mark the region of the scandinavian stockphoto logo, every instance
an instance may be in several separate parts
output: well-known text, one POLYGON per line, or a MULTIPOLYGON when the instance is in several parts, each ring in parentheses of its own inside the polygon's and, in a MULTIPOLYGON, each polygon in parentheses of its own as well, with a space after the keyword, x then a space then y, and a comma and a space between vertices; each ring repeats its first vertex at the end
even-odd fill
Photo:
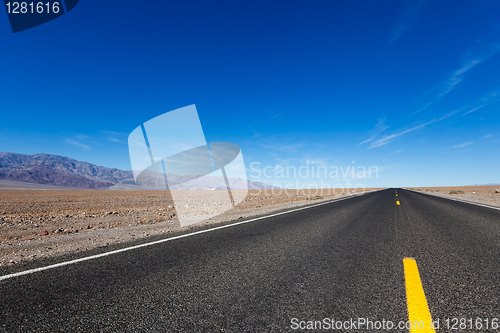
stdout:
POLYGON ((215 142, 207 143, 202 128, 195 105, 192 105, 168 112, 147 121, 133 130, 128 139, 129 151, 134 177, 137 185, 152 189, 165 190, 167 198, 173 202, 177 218, 182 226, 200 222, 230 210, 245 199, 248 191, 248 184, 242 154, 237 144, 224 142, 215 142))
POLYGON ((57 18, 68 12, 78 4, 79 0, 64 0, 24 1, 18 1, 4 0, 5 6, 12 30, 14 33, 35 27, 57 18))

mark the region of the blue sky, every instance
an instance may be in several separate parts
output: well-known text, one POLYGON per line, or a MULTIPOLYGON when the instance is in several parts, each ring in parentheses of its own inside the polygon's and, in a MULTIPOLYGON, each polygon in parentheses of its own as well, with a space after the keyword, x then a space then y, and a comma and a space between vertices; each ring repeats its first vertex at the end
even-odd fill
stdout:
POLYGON ((165 112, 196 103, 207 141, 225 141, 237 143, 242 149, 249 178, 285 187, 317 185, 321 180, 311 175, 297 178, 276 173, 282 167, 321 166, 329 168, 378 168, 377 176, 349 175, 323 180, 331 186, 348 182, 365 186, 431 186, 500 183, 500 40, 499 1, 428 1, 378 0, 356 1, 184 1, 98 2, 82 0, 71 12, 44 25, 16 34, 11 33, 5 10, 0 15, 1 62, 0 83, 0 151, 59 154, 105 166, 130 169, 127 141, 128 134, 141 123, 165 112), (259 175, 265 166, 269 177, 259 175))

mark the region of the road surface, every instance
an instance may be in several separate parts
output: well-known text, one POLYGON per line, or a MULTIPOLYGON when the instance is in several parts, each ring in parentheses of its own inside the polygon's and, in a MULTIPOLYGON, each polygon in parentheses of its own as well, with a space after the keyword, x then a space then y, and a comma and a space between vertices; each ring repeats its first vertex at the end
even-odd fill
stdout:
MULTIPOLYGON (((389 321, 396 323, 409 320, 409 303, 407 299, 408 270, 405 274, 404 258, 414 258, 429 311, 434 321, 440 320, 439 332, 496 332, 500 330, 485 327, 500 316, 500 210, 492 209, 398 189, 388 189, 352 198, 124 252, 0 281, 0 330, 10 331, 69 332, 286 332, 321 321, 325 331, 325 319, 331 323, 368 319, 376 322, 389 321), (482 329, 450 330, 454 318, 481 319, 482 329)), ((379 330, 348 326, 343 332, 410 331, 406 329, 379 330)))

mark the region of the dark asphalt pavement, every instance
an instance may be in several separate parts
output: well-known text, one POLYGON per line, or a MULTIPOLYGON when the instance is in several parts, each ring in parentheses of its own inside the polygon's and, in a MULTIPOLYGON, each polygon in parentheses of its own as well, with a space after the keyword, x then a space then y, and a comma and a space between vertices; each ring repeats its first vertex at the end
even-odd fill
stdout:
MULTIPOLYGON (((432 319, 440 318, 442 327, 446 318, 469 318, 500 319, 500 210, 487 208, 408 191, 389 189, 311 208, 79 263, 0 281, 0 331, 15 332, 271 332, 292 331, 292 317, 303 321, 330 318, 341 320, 364 318, 379 320, 404 321, 408 319, 403 262, 403 257, 414 257, 417 263, 432 319)), ((496 332, 500 329, 466 330, 461 331, 496 332)), ((358 328, 343 332, 375 332, 358 328)), ((443 328, 439 332, 461 332, 443 328)))

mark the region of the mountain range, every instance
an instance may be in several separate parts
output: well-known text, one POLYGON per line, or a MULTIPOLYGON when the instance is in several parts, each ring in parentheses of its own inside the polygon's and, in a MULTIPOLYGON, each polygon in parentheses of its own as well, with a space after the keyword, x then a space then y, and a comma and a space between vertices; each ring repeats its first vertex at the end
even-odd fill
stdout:
MULTIPOLYGON (((96 165, 62 156, 46 154, 27 155, 7 152, 0 152, 0 180, 31 183, 81 189, 162 189, 161 182, 153 181, 140 187, 136 185, 132 171, 128 171, 96 165)), ((216 177, 203 177, 203 180, 195 177, 187 179, 171 174, 167 174, 168 179, 176 182, 175 190, 198 190, 221 189, 221 180, 216 177)), ((239 178, 230 179, 231 189, 244 189, 245 185, 250 189, 273 189, 274 187, 264 183, 247 181, 239 178)))

